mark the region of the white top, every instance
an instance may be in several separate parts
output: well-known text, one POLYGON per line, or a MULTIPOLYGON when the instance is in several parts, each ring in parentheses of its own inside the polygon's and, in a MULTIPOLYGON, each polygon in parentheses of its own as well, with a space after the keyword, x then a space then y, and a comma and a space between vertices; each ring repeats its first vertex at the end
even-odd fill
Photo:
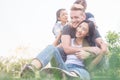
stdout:
MULTIPOLYGON (((68 64, 74 64, 82 66, 84 66, 83 61, 83 60, 78 58, 73 54, 69 54, 71 55, 67 55, 67 59, 65 63, 68 64)), ((79 48, 83 46, 81 45, 76 46, 74 45, 75 41, 75 38, 71 39, 71 46, 75 47, 79 47, 79 48)))

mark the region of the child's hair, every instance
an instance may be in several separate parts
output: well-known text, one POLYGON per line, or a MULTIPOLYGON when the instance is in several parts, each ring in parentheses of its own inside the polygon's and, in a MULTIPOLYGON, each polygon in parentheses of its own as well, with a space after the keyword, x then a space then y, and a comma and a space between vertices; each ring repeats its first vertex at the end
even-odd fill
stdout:
POLYGON ((56 24, 59 20, 57 19, 60 17, 61 11, 67 10, 63 8, 62 8, 58 10, 57 9, 56 16, 56 24))
POLYGON ((95 39, 94 41, 96 32, 95 27, 95 26, 93 22, 89 20, 83 20, 79 25, 82 23, 84 23, 84 22, 88 24, 89 29, 88 36, 85 37, 85 38, 88 42, 90 46, 95 46, 95 39))

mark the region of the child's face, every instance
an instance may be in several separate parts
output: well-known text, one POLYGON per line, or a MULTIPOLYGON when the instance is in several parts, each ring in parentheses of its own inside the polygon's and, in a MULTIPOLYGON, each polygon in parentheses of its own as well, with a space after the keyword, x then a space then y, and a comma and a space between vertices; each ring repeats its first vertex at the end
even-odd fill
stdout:
POLYGON ((88 24, 84 22, 80 24, 78 28, 77 26, 76 33, 76 37, 80 38, 84 38, 84 37, 88 36, 89 28, 88 24))
POLYGON ((59 20, 64 23, 66 23, 68 20, 68 14, 66 10, 62 10, 60 13, 60 15, 59 20))

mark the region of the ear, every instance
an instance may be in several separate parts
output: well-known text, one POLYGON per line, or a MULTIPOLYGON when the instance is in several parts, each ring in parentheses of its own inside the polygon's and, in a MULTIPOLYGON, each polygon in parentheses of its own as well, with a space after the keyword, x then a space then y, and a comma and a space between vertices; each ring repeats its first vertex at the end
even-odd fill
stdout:
POLYGON ((86 18, 86 16, 84 12, 82 18, 84 21, 86 18))

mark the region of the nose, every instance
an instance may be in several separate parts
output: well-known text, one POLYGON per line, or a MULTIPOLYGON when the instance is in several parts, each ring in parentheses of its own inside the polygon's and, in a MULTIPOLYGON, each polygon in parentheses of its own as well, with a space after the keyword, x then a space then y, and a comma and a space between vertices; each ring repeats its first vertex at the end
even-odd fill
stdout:
POLYGON ((64 19, 68 20, 68 15, 66 15, 68 14, 64 15, 64 19))
POLYGON ((71 21, 73 24, 77 22, 76 21, 75 19, 71 19, 71 21))
POLYGON ((68 17, 68 14, 66 14, 65 17, 68 17))

